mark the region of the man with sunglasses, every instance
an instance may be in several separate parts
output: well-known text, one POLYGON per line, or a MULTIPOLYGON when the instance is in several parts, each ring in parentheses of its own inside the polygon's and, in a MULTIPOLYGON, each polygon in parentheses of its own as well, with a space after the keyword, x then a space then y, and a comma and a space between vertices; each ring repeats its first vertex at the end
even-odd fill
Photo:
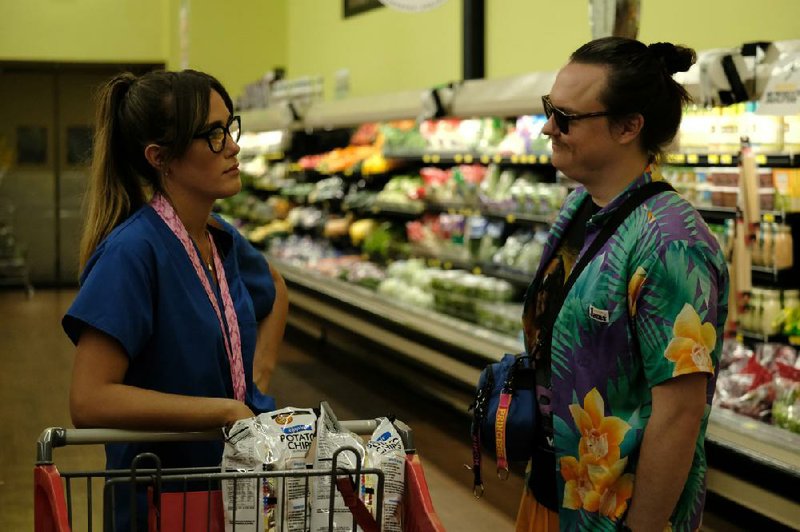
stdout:
POLYGON ((563 289, 572 269, 612 216, 633 193, 657 179, 654 164, 676 133, 688 95, 671 77, 694 63, 694 51, 667 43, 646 45, 634 40, 613 37, 593 41, 579 48, 558 74, 550 93, 541 99, 548 120, 542 132, 551 138, 553 166, 581 185, 567 199, 553 225, 537 275, 526 294, 523 321, 526 351, 535 357, 538 406, 537 435, 516 530, 598 530, 629 529, 637 531, 698 530, 705 497, 704 438, 727 311, 728 271, 720 247, 695 209, 673 191, 657 193, 633 210, 578 274, 570 290, 563 289))

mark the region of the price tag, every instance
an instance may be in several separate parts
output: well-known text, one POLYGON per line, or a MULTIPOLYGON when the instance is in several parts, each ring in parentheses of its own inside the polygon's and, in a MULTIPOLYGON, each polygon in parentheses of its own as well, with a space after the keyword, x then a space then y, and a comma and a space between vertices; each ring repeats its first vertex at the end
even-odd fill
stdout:
POLYGON ((481 275, 482 271, 481 268, 476 266, 472 269, 472 273, 475 275, 481 275))
POLYGON ((699 156, 696 154, 691 154, 687 155, 686 159, 689 164, 698 164, 699 162, 699 156))
POLYGON ((473 155, 469 154, 466 154, 464 157, 464 163, 469 164, 471 164, 473 161, 473 155))
POLYGON ((755 158, 757 164, 762 165, 766 165, 767 163, 767 156, 764 154, 757 154, 755 158))
POLYGON ((422 158, 423 162, 426 163, 430 163, 431 161, 431 156, 428 154, 424 154, 422 158))
POLYGON ((439 267, 441 263, 439 259, 435 258, 431 258, 430 260, 429 258, 429 266, 434 268, 439 267))
POLYGON ((380 208, 376 206, 373 206, 371 210, 372 212, 372 213, 376 214, 380 213, 380 208))
POLYGON ((724 154, 720 156, 720 160, 721 164, 727 165, 731 165, 733 162, 733 156, 730 154, 724 154))
POLYGON ((686 162, 686 158, 684 154, 680 154, 672 153, 667 155, 667 162, 670 164, 683 164, 686 162))
POLYGON ((448 270, 452 269, 453 266, 451 262, 448 261, 443 264, 443 269, 448 270))
POLYGON ((743 344, 744 342, 744 337, 742 333, 741 332, 737 332, 736 336, 736 340, 738 344, 743 344))
POLYGON ((776 220, 774 213, 764 213, 762 216, 762 221, 766 223, 774 223, 776 220))
POLYGON ((511 224, 515 223, 516 219, 516 218, 514 214, 508 214, 506 217, 506 222, 510 224, 511 224))
POLYGON ((431 158, 431 162, 435 164, 440 162, 441 158, 440 155, 436 154, 433 154, 431 158))
POLYGON ((480 159, 481 163, 484 164, 489 164, 490 162, 490 157, 487 155, 482 155, 480 159))
POLYGON ((463 162, 463 156, 460 154, 456 154, 454 157, 454 162, 457 164, 459 164, 463 162))
POLYGON ((548 164, 550 159, 549 158, 547 155, 540 155, 538 158, 539 165, 540 164, 548 164))
POLYGON ((715 165, 719 164, 719 156, 716 154, 709 154, 707 157, 707 163, 711 165, 715 165))
POLYGON ((502 162, 503 158, 500 154, 496 154, 493 158, 493 161, 498 164, 502 162))
POLYGON ((512 164, 518 164, 520 159, 518 155, 514 154, 515 155, 512 155, 510 159, 512 164))
POLYGON ((800 110, 800 69, 796 68, 796 54, 786 54, 787 57, 777 60, 765 89, 762 94, 758 107, 757 114, 780 115, 796 115, 800 110))
POLYGON ((796 346, 800 346, 800 336, 790 336, 788 339, 790 344, 796 346))
POLYGON ((352 169, 347 169, 346 171, 345 169, 344 175, 348 177, 352 176, 354 172, 353 171, 352 169))

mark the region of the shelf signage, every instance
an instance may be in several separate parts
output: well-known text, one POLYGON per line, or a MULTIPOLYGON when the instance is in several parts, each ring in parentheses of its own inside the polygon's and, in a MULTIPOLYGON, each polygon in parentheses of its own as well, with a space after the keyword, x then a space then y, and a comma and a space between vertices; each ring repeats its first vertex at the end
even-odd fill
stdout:
POLYGON ((800 59, 795 54, 779 60, 773 69, 772 74, 759 102, 757 114, 776 115, 791 115, 800 113, 800 59))
POLYGON ((422 12, 431 10, 438 7, 446 2, 448 0, 380 0, 380 2, 390 8, 405 12, 422 12))

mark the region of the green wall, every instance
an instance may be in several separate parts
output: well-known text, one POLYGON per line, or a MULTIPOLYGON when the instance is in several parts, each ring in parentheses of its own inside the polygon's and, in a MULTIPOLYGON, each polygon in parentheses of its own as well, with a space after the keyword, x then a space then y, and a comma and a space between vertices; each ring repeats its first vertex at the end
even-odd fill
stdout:
MULTIPOLYGON (((291 4, 285 0, 236 0, 223 2, 219 0, 191 0, 189 11, 189 66, 209 73, 220 79, 235 100, 245 85, 261 77, 268 71, 278 66, 287 67, 287 6, 291 4)), ((180 42, 178 34, 180 0, 171 0, 170 15, 175 22, 170 25, 172 44, 169 51, 168 68, 180 69, 180 42)))
MULTIPOLYGON (((285 66, 289 77, 324 75, 328 98, 333 94, 334 74, 340 68, 350 69, 350 94, 355 96, 427 87, 461 78, 462 0, 452 0, 428 13, 406 14, 383 7, 346 19, 342 15, 342 0, 189 0, 189 66, 205 70, 220 78, 235 97, 243 87, 276 66, 285 66)), ((180 68, 179 10, 182 0, 0 0, 0 60, 134 62, 166 62, 169 68, 180 68)), ((534 71, 559 69, 573 50, 589 39, 588 0, 486 0, 487 29, 486 74, 494 78, 534 71)), ((646 42, 668 40, 701 49, 739 45, 745 41, 800 38, 800 0, 643 0, 640 38, 646 42)))
POLYGON ((0 60, 90 62, 164 62, 167 43, 167 4, 161 0, 0 0, 0 60))
MULTIPOLYGON (((645 42, 667 41, 684 44, 699 50, 737 46, 747 41, 800 39, 800 0, 642 0, 641 20, 639 38, 645 42)), ((531 0, 487 0, 487 77, 501 77, 535 70, 556 70, 565 63, 572 51, 591 38, 588 15, 588 0, 535 1, 531 0)))
POLYGON ((333 92, 335 72, 341 68, 350 69, 350 95, 354 96, 427 87, 459 78, 461 73, 462 0, 451 0, 439 8, 420 14, 404 13, 381 7, 344 20, 341 0, 288 0, 287 42, 287 73, 290 78, 322 74, 325 78, 326 92, 329 98, 333 92))

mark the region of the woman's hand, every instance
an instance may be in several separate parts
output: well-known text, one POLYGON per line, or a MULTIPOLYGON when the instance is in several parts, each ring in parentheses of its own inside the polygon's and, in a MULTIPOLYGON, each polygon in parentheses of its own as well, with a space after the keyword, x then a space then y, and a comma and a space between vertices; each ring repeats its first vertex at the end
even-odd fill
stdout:
POLYGON ((248 406, 244 404, 244 403, 234 399, 227 399, 230 407, 230 411, 225 422, 225 425, 230 425, 241 419, 246 419, 254 417, 255 415, 248 406))

